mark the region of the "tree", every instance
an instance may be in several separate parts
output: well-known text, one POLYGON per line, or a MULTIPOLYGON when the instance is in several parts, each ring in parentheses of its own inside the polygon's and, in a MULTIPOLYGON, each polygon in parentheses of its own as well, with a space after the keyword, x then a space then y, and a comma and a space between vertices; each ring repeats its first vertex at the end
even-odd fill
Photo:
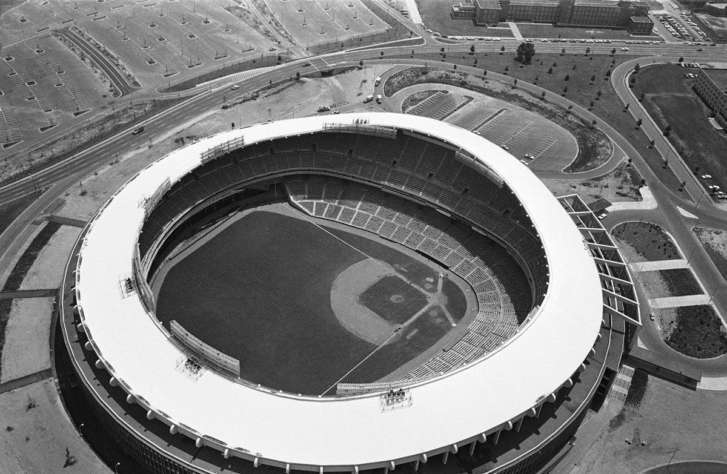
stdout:
POLYGON ((590 54, 591 50, 590 46, 589 48, 588 46, 585 51, 585 54, 586 56, 590 54))
POLYGON ((592 83, 596 80, 596 76, 594 75, 593 74, 590 78, 590 82, 592 83))
POLYGON ((561 56, 565 54, 566 53, 566 49, 564 48, 562 48, 561 51, 561 56))
POLYGON ((516 51, 516 60, 524 64, 530 64, 533 57, 535 53, 535 48, 533 42, 521 42, 516 51))
POLYGON ((666 126, 663 131, 663 135, 666 137, 668 137, 670 135, 671 129, 671 125, 666 125, 666 126))
POLYGON ((636 124, 636 128, 640 128, 643 122, 643 121, 640 117, 638 120, 637 118, 636 124))
POLYGON ((501 56, 502 54, 505 50, 505 46, 501 46, 500 51, 501 56))
POLYGON ((615 55, 616 52, 616 48, 614 48, 611 50, 611 54, 612 56, 615 55))
POLYGON ((679 57, 678 60, 679 63, 682 63, 684 61, 684 57, 679 57))
POLYGON ((475 46, 476 45, 472 44, 469 49, 470 52, 469 53, 470 55, 474 55, 475 51, 475 46))
POLYGON ((564 82, 568 82, 569 80, 569 76, 567 73, 564 77, 564 82))
POLYGON ((296 81, 299 81, 301 77, 301 75, 299 71, 297 71, 296 74, 296 81))
POLYGON ((552 68, 553 67, 549 68, 547 72, 548 74, 552 74, 553 71, 552 68))
POLYGON ((633 70, 634 73, 638 73, 640 69, 640 64, 638 63, 636 63, 633 70))
POLYGON ((630 103, 626 103, 628 104, 625 104, 623 111, 625 112, 628 111, 629 107, 630 107, 630 103))

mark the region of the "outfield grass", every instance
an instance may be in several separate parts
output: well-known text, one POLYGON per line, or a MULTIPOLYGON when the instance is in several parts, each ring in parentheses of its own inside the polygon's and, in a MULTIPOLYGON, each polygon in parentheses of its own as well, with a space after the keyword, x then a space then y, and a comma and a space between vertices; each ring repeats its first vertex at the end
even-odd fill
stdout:
POLYGON ((634 92, 646 95, 643 103, 650 115, 663 131, 668 124, 672 129, 669 139, 692 170, 698 169, 697 174, 709 173, 713 178, 708 184, 716 184, 727 190, 727 164, 724 159, 724 150, 727 145, 727 134, 712 127, 708 120, 710 111, 692 89, 693 81, 685 77, 687 70, 676 65, 656 65, 644 68, 636 74, 634 92))
POLYGON ((633 262, 644 261, 653 261, 683 258, 673 241, 658 225, 646 222, 626 222, 615 227, 611 233, 614 238, 621 244, 620 247, 627 261, 633 262))
MULTIPOLYGON (((277 213, 256 210, 232 224, 170 269, 159 291, 156 314, 165 325, 173 319, 211 346, 240 360, 241 378, 270 387, 295 393, 320 394, 373 352, 376 347, 346 330, 339 322, 331 307, 331 291, 337 276, 353 264, 371 256, 388 262, 402 275, 418 284, 436 278, 436 272, 430 267, 376 241, 331 228, 324 230, 310 222, 277 213)), ((421 317, 401 331, 345 380, 353 382, 372 382, 386 375, 430 347, 452 328, 441 310, 435 308, 433 314, 421 317)), ((423 307, 426 301, 422 294, 398 277, 393 277, 397 282, 383 281, 364 293, 367 305, 383 317, 399 323, 423 307), (403 303, 398 303, 388 297, 403 294, 403 303), (400 304, 408 305, 402 312, 400 304)), ((454 307, 461 306, 456 297, 451 297, 454 307)))

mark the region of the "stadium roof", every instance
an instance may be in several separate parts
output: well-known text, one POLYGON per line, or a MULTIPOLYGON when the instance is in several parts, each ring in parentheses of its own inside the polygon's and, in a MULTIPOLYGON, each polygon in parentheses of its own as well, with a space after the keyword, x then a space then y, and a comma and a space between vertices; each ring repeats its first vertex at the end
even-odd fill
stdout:
POLYGON ((576 372, 594 345, 602 319, 602 295, 596 268, 579 231, 553 195, 529 169, 498 146, 462 128, 428 118, 390 113, 359 113, 291 119, 222 133, 175 151, 146 168, 119 190, 91 222, 80 251, 76 288, 84 328, 107 369, 138 402, 189 436, 198 436, 211 446, 231 448, 233 455, 282 466, 383 466, 392 461, 408 461, 423 453, 435 454, 508 424, 544 402, 576 372), (124 295, 121 282, 131 277, 135 248, 145 213, 143 202, 170 178, 172 183, 199 165, 202 153, 212 147, 243 136, 246 144, 271 138, 317 131, 332 123, 349 125, 362 120, 374 125, 411 129, 456 144, 499 174, 520 199, 542 239, 550 270, 550 285, 539 311, 517 334, 496 351, 475 362, 435 379, 419 382, 407 390, 412 404, 395 410, 382 410, 381 395, 371 394, 345 398, 321 398, 289 395, 235 382, 209 369, 197 378, 180 369, 188 356, 166 336, 159 322, 148 314, 136 293, 124 295))

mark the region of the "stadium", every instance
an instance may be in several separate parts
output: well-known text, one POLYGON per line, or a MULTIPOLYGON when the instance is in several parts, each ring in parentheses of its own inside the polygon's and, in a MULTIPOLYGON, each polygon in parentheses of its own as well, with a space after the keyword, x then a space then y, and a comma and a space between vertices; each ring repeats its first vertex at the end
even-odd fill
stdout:
POLYGON ((547 465, 567 444, 591 404, 604 397, 621 359, 627 321, 640 322, 628 269, 598 219, 576 195, 557 199, 523 164, 496 145, 463 129, 428 118, 387 113, 356 113, 276 121, 216 135, 170 153, 140 172, 115 193, 83 231, 67 266, 60 321, 66 347, 89 406, 126 453, 154 472, 283 471, 356 472, 362 470, 456 472, 531 472, 547 465))

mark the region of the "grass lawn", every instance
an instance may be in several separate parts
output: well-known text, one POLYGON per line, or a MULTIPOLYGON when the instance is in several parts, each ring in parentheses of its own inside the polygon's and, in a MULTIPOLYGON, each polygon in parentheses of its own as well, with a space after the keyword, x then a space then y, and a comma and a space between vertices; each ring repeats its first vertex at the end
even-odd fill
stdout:
POLYGON ((0 234, 11 224, 13 220, 29 206, 44 191, 40 190, 4 205, 0 206, 0 234))
MULTIPOLYGON (((578 39, 582 38, 595 39, 633 39, 634 37, 627 30, 609 29, 581 28, 575 27, 559 27, 551 24, 539 23, 516 23, 523 37, 528 38, 553 38, 578 39)), ((659 39, 659 36, 651 35, 655 39, 659 39)))
MULTIPOLYGON (((18 260, 10 274, 2 287, 2 291, 14 291, 19 289, 26 275, 36 260, 42 250, 60 227, 60 224, 52 223, 47 223, 39 233, 35 237, 18 260)), ((1 353, 5 340, 5 331, 9 318, 13 299, 0 300, 0 351, 1 353)))
POLYGON ((716 229, 701 227, 694 227, 693 231, 696 235, 724 279, 727 279, 727 231, 716 229))
POLYGON ((658 65, 644 68, 636 76, 636 84, 634 88, 636 93, 645 95, 644 106, 662 130, 669 124, 672 128, 669 139, 692 170, 697 170, 696 174, 709 173, 714 178, 708 182, 703 180, 703 184, 715 184, 727 189, 727 165, 722 154, 727 146, 727 133, 713 129, 708 120, 710 111, 692 89, 693 81, 685 77, 685 69, 675 65, 658 65))
POLYGON ((685 268, 644 272, 635 273, 635 278, 639 280, 645 288, 649 297, 658 298, 663 297, 682 296, 704 293, 690 270, 685 268))
POLYGON ((430 58, 434 61, 443 61, 477 67, 510 75, 521 80, 534 83, 546 89, 566 97, 582 106, 587 108, 607 122, 626 138, 639 152, 662 183, 674 189, 678 188, 680 183, 670 169, 664 170, 662 166, 663 161, 659 153, 649 147, 649 138, 639 129, 634 128, 635 123, 613 90, 610 83, 610 74, 614 67, 629 58, 620 56, 618 50, 612 55, 584 55, 587 45, 563 45, 564 54, 540 54, 536 43, 536 54, 531 65, 523 65, 515 61, 515 51, 506 51, 500 53, 478 53, 471 55, 464 53, 451 54, 447 52, 444 58, 440 54, 418 55, 419 58, 430 58), (601 93, 600 99, 598 93, 599 89, 601 93))
POLYGON ((626 222, 615 227, 611 233, 614 238, 620 245, 619 246, 627 260, 632 262, 645 261, 653 261, 683 258, 671 238, 657 225, 646 222, 626 222))
POLYGON ((711 358, 727 353, 727 330, 719 319, 711 306, 700 305, 698 306, 690 306, 660 310, 656 312, 659 319, 662 336, 668 345, 679 352, 692 357, 701 358, 711 358))

